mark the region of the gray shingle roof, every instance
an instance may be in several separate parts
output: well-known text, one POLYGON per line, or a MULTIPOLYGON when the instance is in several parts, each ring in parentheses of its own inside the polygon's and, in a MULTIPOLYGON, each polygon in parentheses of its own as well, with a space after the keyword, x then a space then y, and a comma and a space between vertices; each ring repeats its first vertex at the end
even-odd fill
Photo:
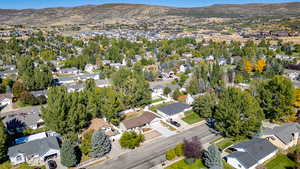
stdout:
POLYGON ((190 108, 190 106, 188 105, 177 102, 177 103, 170 104, 163 106, 159 107, 158 110, 170 116, 177 114, 185 110, 186 109, 190 108))
POLYGON ((26 143, 13 146, 8 148, 8 156, 13 157, 19 154, 19 153, 24 154, 27 156, 30 155, 34 154, 38 154, 40 156, 44 155, 46 153, 51 149, 59 150, 60 149, 59 146, 57 139, 55 136, 51 136, 45 138, 31 141, 26 143))
POLYGON ((300 124, 296 123, 286 123, 280 126, 275 127, 272 129, 267 129, 262 132, 263 135, 274 135, 282 141, 283 143, 288 144, 293 140, 293 133, 300 133, 300 124))
POLYGON ((237 149, 244 149, 245 151, 246 152, 238 151, 234 152, 227 156, 228 157, 232 157, 238 159, 238 161, 244 165, 244 167, 249 168, 255 164, 260 160, 264 158, 277 150, 277 149, 273 144, 268 141, 264 139, 258 138, 254 138, 250 140, 243 142, 240 143, 230 147, 230 148, 237 149))

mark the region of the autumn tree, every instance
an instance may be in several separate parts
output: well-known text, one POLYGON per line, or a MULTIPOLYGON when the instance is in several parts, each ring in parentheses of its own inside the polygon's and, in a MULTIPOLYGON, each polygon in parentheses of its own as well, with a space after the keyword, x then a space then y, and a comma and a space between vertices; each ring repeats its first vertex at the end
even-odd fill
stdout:
POLYGON ((248 60, 244 60, 244 69, 247 73, 251 73, 253 69, 253 67, 252 63, 248 60))
POLYGON ((260 59, 258 60, 257 60, 255 68, 257 72, 258 71, 260 73, 262 73, 264 70, 266 66, 266 62, 265 59, 260 59))
POLYGON ((293 103, 294 106, 296 107, 300 107, 300 88, 296 88, 295 91, 295 99, 293 103))

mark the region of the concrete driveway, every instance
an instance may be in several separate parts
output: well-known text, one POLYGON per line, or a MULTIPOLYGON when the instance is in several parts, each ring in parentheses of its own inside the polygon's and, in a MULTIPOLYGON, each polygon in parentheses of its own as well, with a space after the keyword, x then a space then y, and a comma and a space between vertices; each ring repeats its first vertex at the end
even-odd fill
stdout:
POLYGON ((152 124, 151 125, 152 128, 162 134, 162 136, 167 137, 171 136, 176 134, 176 131, 172 131, 166 127, 162 125, 160 121, 156 121, 158 122, 155 122, 152 124))

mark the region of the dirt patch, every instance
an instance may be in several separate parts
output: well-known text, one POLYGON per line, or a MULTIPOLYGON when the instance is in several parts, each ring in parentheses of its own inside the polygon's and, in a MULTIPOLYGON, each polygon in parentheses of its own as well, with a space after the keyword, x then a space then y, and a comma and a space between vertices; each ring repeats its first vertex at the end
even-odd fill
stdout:
POLYGON ((157 137, 161 136, 161 135, 158 131, 154 130, 144 133, 144 136, 146 141, 151 140, 157 137))

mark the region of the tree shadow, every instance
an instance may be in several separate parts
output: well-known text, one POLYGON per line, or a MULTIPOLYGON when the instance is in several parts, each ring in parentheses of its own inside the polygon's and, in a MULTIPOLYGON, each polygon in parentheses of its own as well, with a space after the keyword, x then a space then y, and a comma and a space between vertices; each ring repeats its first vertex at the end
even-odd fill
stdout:
POLYGON ((26 124, 23 122, 15 118, 13 119, 12 119, 6 122, 6 126, 8 131, 14 133, 22 133, 22 131, 25 127, 26 129, 26 124))

